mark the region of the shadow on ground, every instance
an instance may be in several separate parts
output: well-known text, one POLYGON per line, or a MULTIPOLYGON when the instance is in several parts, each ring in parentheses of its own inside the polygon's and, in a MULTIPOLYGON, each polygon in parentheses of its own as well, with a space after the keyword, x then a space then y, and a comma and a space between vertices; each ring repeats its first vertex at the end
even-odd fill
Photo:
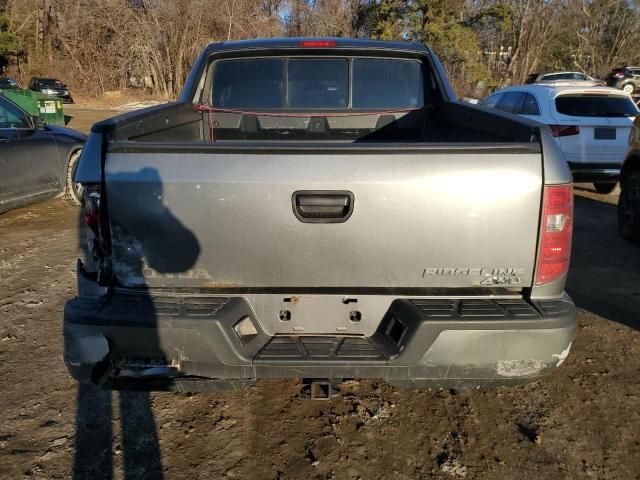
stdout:
POLYGON ((74 480, 84 479, 107 480, 113 478, 113 456, 123 455, 124 478, 128 480, 147 479, 158 480, 163 478, 161 456, 155 422, 152 412, 150 396, 148 392, 138 391, 128 391, 114 392, 91 385, 79 384, 78 389, 76 421, 76 440, 73 473, 74 480), (114 416, 112 399, 119 396, 119 413, 122 444, 113 444, 112 420, 114 416))
POLYGON ((616 205, 599 201, 576 194, 575 201, 575 217, 571 266, 566 289, 573 299, 577 306, 601 316, 640 330, 640 251, 640 246, 626 241, 618 234, 616 205))

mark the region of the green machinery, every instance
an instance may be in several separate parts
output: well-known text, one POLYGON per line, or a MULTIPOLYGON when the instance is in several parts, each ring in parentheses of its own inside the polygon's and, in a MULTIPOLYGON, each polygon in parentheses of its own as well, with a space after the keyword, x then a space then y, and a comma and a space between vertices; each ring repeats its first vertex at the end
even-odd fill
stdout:
POLYGON ((29 90, 9 89, 1 89, 0 94, 12 101, 32 116, 40 116, 45 123, 65 126, 65 120, 61 98, 46 95, 39 92, 29 90))

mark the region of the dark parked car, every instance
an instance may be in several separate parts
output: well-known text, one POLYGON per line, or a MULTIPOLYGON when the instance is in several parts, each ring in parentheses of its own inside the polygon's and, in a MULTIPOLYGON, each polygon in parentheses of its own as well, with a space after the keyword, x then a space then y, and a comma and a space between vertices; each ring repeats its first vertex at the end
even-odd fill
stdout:
POLYGON ((0 89, 10 89, 12 90, 19 89, 18 85, 15 79, 14 79, 10 77, 4 77, 0 78, 0 89))
POLYGON ((29 83, 29 89, 35 91, 48 95, 62 98, 63 103, 74 103, 67 86, 59 80, 50 78, 41 78, 33 77, 29 83))
POLYGON ((80 152, 86 139, 83 134, 67 128, 43 124, 40 117, 33 117, 5 97, 0 96, 0 214, 13 208, 55 196, 63 195, 72 202, 79 203, 81 192, 78 186, 71 181, 80 152))
POLYGON ((626 66, 624 67, 614 69, 607 77, 607 85, 616 88, 620 89, 629 94, 634 94, 640 92, 640 67, 634 67, 626 66))
POLYGON ((637 117, 629 137, 629 149, 621 170, 620 182, 621 192, 619 197, 618 210, 618 224, 621 235, 627 240, 640 243, 640 117, 637 117))

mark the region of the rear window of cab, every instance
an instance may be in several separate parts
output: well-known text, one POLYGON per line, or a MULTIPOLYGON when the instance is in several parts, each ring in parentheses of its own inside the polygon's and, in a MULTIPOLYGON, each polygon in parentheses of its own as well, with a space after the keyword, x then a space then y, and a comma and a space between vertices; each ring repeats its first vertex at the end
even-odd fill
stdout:
POLYGON ((630 98, 616 95, 576 94, 569 95, 561 95, 555 98, 556 109, 558 113, 569 116, 584 117, 630 117, 640 115, 638 109, 630 98))
POLYGON ((212 102, 214 107, 233 109, 403 109, 421 108, 424 104, 422 68, 420 62, 414 60, 366 58, 252 58, 217 61, 214 65, 212 102))

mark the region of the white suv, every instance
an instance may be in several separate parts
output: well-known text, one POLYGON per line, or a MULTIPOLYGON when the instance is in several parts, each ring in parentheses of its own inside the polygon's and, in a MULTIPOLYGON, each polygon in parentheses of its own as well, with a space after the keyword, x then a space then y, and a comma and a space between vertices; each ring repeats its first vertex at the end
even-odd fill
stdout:
POLYGON ((576 182, 592 182, 599 193, 610 193, 615 187, 628 143, 629 134, 635 117, 640 113, 629 95, 619 90, 606 87, 564 87, 541 85, 520 85, 499 90, 481 102, 481 106, 497 109, 527 117, 549 126, 553 135, 559 143, 561 150, 573 173, 576 182))

